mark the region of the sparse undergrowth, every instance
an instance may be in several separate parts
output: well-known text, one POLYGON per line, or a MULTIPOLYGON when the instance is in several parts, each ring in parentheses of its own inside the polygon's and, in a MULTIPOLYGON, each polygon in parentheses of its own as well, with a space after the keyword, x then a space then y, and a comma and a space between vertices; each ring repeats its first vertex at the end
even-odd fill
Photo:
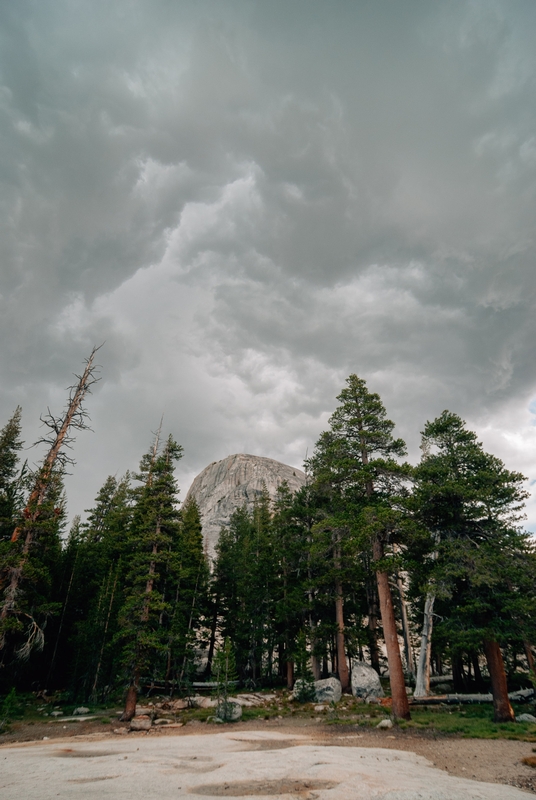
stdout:
MULTIPOLYGON (((536 742, 536 723, 521 722, 502 724, 495 724, 492 719, 493 712, 491 704, 469 706, 440 706, 411 708, 411 721, 400 721, 392 732, 447 736, 459 738, 508 739, 536 742)), ((242 721, 280 720, 284 722, 301 721, 314 725, 344 726, 348 728, 374 729, 380 720, 389 716, 390 710, 388 706, 362 704, 346 694, 338 705, 291 702, 289 692, 278 690, 261 706, 243 707, 242 721)), ((46 704, 31 695, 17 697, 17 714, 12 715, 13 727, 20 728, 50 722, 52 728, 54 711, 68 718, 77 707, 71 703, 63 704, 60 699, 46 704)), ((164 714, 172 721, 187 725, 192 722, 213 724, 215 708, 189 708, 164 714)), ((111 729, 117 726, 118 704, 108 704, 88 705, 90 715, 95 717, 95 726, 109 725, 111 729)), ((515 705, 515 713, 534 712, 533 705, 515 705)), ((142 704, 157 703, 164 698, 140 698, 142 704)), ((77 724, 73 721, 68 727, 76 730, 77 724)), ((64 720, 58 717, 58 723, 64 720)))

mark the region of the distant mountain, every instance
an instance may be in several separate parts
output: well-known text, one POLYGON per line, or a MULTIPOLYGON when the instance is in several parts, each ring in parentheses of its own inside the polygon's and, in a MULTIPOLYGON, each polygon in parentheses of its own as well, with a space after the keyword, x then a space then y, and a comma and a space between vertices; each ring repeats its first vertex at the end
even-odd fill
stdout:
POLYGON ((210 558, 214 557, 216 545, 222 525, 227 525, 234 511, 245 504, 251 509, 256 498, 260 496, 264 482, 271 499, 275 498, 278 487, 286 480, 291 491, 296 491, 305 484, 305 473, 301 470, 269 458, 244 454, 235 454, 207 466, 194 480, 185 498, 185 502, 191 497, 195 497, 200 509, 205 546, 210 558))

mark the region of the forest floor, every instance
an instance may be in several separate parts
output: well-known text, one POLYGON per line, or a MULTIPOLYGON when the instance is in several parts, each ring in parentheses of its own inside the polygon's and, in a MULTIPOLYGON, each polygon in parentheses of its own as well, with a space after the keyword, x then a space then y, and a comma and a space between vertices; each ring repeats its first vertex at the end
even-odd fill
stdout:
MULTIPOLYGON (((49 740, 59 743, 73 741, 106 741, 144 737, 156 738, 174 736, 213 734, 220 731, 273 731, 291 736, 287 746, 307 743, 316 745, 358 748, 380 748, 412 752, 425 757, 437 768, 457 777, 514 786, 536 794, 536 769, 523 762, 523 758, 536 763, 536 725, 517 723, 510 725, 494 725, 491 720, 491 706, 444 708, 412 709, 412 721, 386 729, 379 729, 375 726, 388 715, 388 708, 359 705, 346 697, 338 707, 327 707, 321 714, 311 706, 296 707, 280 698, 270 703, 264 708, 245 708, 243 721, 216 726, 211 720, 213 709, 192 709, 175 714, 175 723, 182 722, 182 727, 153 726, 148 733, 126 733, 117 721, 118 709, 94 708, 89 719, 76 721, 65 712, 66 718, 42 719, 32 706, 0 736, 0 745, 12 745, 49 740)), ((254 749, 269 749, 270 742, 266 741, 254 749)), ((519 707, 516 712, 535 711, 532 707, 519 707)))

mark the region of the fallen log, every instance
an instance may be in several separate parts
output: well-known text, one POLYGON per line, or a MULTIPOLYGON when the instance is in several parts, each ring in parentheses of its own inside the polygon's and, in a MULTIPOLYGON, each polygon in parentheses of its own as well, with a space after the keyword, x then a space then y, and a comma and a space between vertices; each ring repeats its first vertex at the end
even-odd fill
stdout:
MULTIPOLYGON (((485 694, 458 694, 436 695, 418 698, 410 698, 410 702, 415 705, 466 704, 493 703, 493 697, 491 693, 485 694)), ((534 695, 534 689, 524 689, 509 693, 509 699, 515 702, 525 702, 534 695)))

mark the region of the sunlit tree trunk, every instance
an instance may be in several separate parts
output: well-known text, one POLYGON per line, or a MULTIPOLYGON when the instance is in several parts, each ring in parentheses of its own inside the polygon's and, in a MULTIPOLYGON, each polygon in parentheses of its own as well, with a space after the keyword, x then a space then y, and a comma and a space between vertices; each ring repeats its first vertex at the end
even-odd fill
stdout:
POLYGON ((491 681, 494 710, 494 722, 511 722, 515 721, 515 716, 508 695, 507 681, 501 649, 497 641, 493 640, 484 640, 483 645, 491 681))
MULTIPOLYGON (((409 704, 406 691, 404 675, 397 632, 396 623, 388 574, 382 571, 376 571, 381 615, 388 660, 392 700, 392 714, 395 719, 410 719, 409 704)), ((375 539, 373 546, 374 561, 380 561, 383 557, 383 546, 379 539, 375 539)))

